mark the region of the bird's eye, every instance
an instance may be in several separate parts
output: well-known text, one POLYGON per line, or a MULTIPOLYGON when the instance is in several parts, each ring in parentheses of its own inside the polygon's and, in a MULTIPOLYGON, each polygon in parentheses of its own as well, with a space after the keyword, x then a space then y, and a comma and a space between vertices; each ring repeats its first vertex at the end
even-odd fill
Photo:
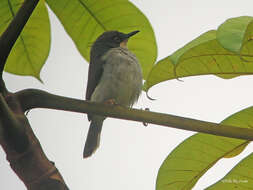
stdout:
POLYGON ((114 36, 113 39, 115 42, 119 43, 120 42, 120 38, 118 36, 114 36))

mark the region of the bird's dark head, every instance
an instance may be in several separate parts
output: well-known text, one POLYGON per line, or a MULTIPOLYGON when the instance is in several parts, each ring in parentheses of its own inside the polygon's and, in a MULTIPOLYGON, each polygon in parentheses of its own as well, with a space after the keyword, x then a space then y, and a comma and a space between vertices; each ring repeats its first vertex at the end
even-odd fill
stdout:
POLYGON ((100 55, 112 48, 121 47, 127 48, 127 42, 129 38, 139 32, 140 31, 134 31, 126 34, 116 31, 106 31, 98 37, 92 46, 91 53, 95 53, 93 52, 96 51, 96 54, 100 54, 100 55))

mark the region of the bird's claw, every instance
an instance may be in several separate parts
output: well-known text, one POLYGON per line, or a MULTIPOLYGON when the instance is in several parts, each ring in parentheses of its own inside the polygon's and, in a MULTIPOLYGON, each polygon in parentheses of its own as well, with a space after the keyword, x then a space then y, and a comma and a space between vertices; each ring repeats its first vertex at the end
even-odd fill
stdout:
POLYGON ((115 99, 109 99, 103 102, 106 104, 109 105, 118 105, 118 104, 115 99))
MULTIPOLYGON (((143 124, 146 128, 148 125, 148 123, 144 122, 143 121, 143 124)), ((148 108, 143 109, 146 111, 150 111, 150 109, 148 108)))

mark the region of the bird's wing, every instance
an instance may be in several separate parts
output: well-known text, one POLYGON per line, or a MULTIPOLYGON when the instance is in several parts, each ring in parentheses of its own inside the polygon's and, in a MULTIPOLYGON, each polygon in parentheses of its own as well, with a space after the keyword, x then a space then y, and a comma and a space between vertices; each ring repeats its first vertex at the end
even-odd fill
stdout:
POLYGON ((89 67, 88 76, 88 80, 86 92, 86 100, 90 100, 91 98, 91 96, 100 80, 101 77, 103 72, 103 63, 104 61, 100 58, 91 58, 91 61, 89 67))

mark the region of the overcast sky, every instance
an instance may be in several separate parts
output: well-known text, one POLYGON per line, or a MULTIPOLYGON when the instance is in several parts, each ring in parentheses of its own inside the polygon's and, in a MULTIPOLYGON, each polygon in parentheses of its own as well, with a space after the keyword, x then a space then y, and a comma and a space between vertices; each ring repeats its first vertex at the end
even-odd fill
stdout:
MULTIPOLYGON (((185 139, 195 133, 192 132, 152 125, 145 127, 140 123, 114 119, 107 119, 104 123, 100 147, 92 157, 84 160, 82 156, 83 148, 89 124, 84 114, 42 109, 36 109, 29 112, 28 119, 44 150, 49 159, 54 162, 71 190, 82 190, 86 189, 93 190, 103 189, 118 190, 133 190, 137 189, 154 190, 158 170, 163 161, 172 150, 185 139)), ((182 83, 174 79, 151 88, 149 95, 158 100, 154 101, 148 100, 144 93, 135 107, 140 108, 148 108, 152 111, 160 112, 209 121, 218 123, 230 115, 245 108, 253 105, 253 76, 240 77, 229 80, 224 80, 213 76, 186 77, 182 83)), ((139 0, 133 2, 149 19, 154 29, 158 45, 158 60, 172 53, 201 34, 211 29, 215 29, 228 18, 240 16, 253 16, 253 4, 252 0, 237 1, 233 0, 214 0, 210 1, 196 0, 172 0, 168 1, 139 0)), ((76 98, 84 99, 87 77, 88 65, 78 52, 70 38, 66 34, 54 15, 50 14, 52 34, 52 44, 49 57, 40 74, 44 84, 31 77, 21 77, 5 73, 4 78, 8 89, 13 92, 27 88, 39 88, 55 94, 76 98)), ((241 159, 248 155, 253 148, 251 143, 242 154, 232 159, 222 160, 201 179, 194 188, 194 190, 201 190, 215 182, 222 177, 241 159)), ((26 188, 10 168, 2 149, 0 147, 0 185, 3 190, 23 190, 26 188)))

